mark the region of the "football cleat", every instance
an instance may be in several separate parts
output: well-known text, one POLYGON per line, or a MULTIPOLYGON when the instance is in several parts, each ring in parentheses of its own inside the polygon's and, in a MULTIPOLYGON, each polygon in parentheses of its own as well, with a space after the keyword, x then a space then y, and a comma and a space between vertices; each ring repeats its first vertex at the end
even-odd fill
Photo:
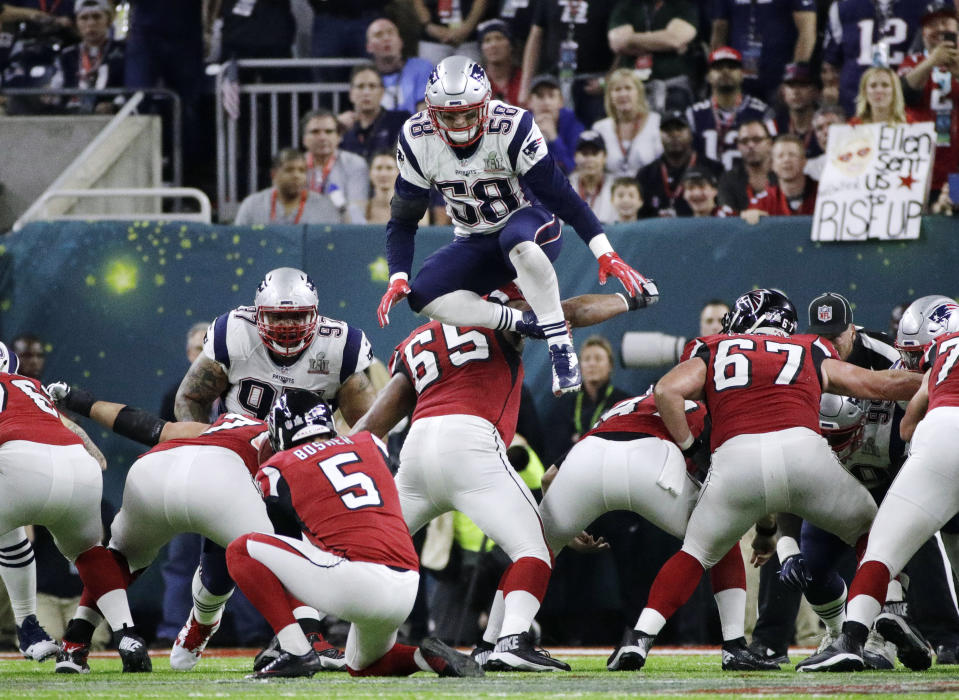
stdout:
POLYGON ((172 670, 181 671, 188 671, 193 669, 199 661, 202 654, 210 639, 219 628, 220 622, 209 624, 201 624, 197 622, 191 609, 190 617, 187 623, 180 631, 170 652, 170 662, 172 670))
POLYGON ((724 641, 721 649, 722 671, 763 671, 780 670, 779 664, 753 652, 747 645, 744 637, 732 640, 724 641))
POLYGON ((296 677, 311 677, 317 672, 322 670, 322 664, 318 655, 315 650, 311 649, 304 655, 298 656, 279 648, 278 655, 260 669, 245 677, 249 679, 258 679, 296 677))
POLYGON ((535 647, 528 631, 522 633, 501 637, 497 642, 485 665, 486 669, 496 671, 570 671, 569 665, 552 657, 547 651, 535 647))
POLYGON ((893 603, 886 603, 875 621, 875 630, 887 640, 896 645, 898 660, 913 671, 927 670, 931 666, 934 653, 931 646, 911 620, 906 603, 901 601, 893 603))
POLYGON ((480 666, 485 668, 485 665, 495 646, 495 645, 484 640, 480 640, 472 651, 470 655, 477 663, 480 666))
POLYGON ((16 629, 19 648, 24 658, 42 662, 49 658, 56 656, 60 650, 59 645, 50 637, 39 623, 35 615, 28 615, 16 629))
POLYGON ((814 655, 797 664, 797 671, 804 672, 831 672, 862 671, 865 667, 863 656, 863 647, 847 634, 842 634, 822 652, 814 655))
POLYGON ((936 665, 954 665, 959 664, 959 648, 954 645, 939 645, 936 650, 936 665))
POLYGON ((257 672, 264 668, 270 663, 278 658, 280 654, 280 648, 278 639, 275 635, 263 650, 257 653, 254 659, 253 668, 254 672, 257 672))
POLYGON ((127 673, 152 672, 152 665, 147 646, 143 639, 137 635, 129 628, 125 628, 121 631, 121 635, 118 645, 118 650, 122 663, 122 672, 127 673))
POLYGON ((779 652, 769 647, 760 640, 753 639, 748 647, 752 653, 768 661, 781 665, 790 663, 788 655, 786 651, 779 652))
POLYGON ((655 639, 656 638, 633 629, 626 629, 619 645, 607 660, 607 670, 612 671, 638 671, 642 668, 655 639))
POLYGON ((863 659, 867 670, 891 670, 895 668, 895 662, 897 650, 894 644, 885 640, 877 631, 873 629, 869 633, 863 651, 863 659))
POLYGON ((481 677, 485 675, 483 669, 472 657, 458 652, 438 639, 434 638, 425 638, 419 646, 419 650, 423 658, 440 677, 481 677))
POLYGON ((796 668, 797 671, 801 671, 808 660, 824 652, 836 641, 836 637, 828 630, 825 631, 820 640, 815 653, 797 663, 796 668))
POLYGON ((314 632, 307 634, 307 638, 320 660, 321 666, 321 670, 336 671, 347 671, 347 666, 344 653, 339 649, 332 645, 319 634, 314 632))
POLYGON ((580 390, 582 382, 577 356, 571 345, 554 345, 549 348, 552 376, 552 390, 555 397, 563 394, 580 390))
POLYGON ((88 657, 90 649, 89 644, 64 641, 61 650, 57 653, 55 671, 57 673, 89 673, 88 657))
POLYGON ((522 319, 516 323, 515 331, 521 335, 536 339, 546 339, 545 331, 540 327, 535 313, 531 310, 527 310, 522 313, 522 319))

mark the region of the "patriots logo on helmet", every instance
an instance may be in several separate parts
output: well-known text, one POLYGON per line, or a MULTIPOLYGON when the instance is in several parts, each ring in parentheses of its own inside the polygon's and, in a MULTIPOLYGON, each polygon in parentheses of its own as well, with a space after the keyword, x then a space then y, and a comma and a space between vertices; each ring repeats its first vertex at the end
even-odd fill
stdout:
POLYGON ((937 307, 929 314, 929 321, 941 327, 945 327, 948 323, 951 317, 959 308, 959 304, 951 303, 944 303, 937 307))
POLYGON ((523 153, 526 157, 531 158, 535 156, 539 149, 539 147, 542 141, 541 137, 532 141, 523 148, 523 153))
POLYGON ((833 308, 829 305, 822 305, 817 308, 817 318, 820 322, 827 323, 833 319, 833 308))
POLYGON ((479 81, 482 81, 486 78, 484 69, 479 64, 475 63, 471 67, 470 77, 475 79, 479 81))

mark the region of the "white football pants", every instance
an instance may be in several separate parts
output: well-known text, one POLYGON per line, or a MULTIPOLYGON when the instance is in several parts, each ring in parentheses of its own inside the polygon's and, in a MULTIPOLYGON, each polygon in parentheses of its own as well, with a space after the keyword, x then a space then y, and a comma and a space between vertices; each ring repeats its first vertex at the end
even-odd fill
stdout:
POLYGON ((868 545, 863 561, 875 560, 884 564, 889 570, 891 576, 896 576, 919 548, 959 510, 959 407, 942 407, 934 408, 919 423, 910 444, 910 453, 882 502, 869 535, 868 545))
POLYGON ((624 441, 607 440, 596 436, 589 436, 577 443, 568 453, 540 505, 540 509, 548 543, 555 555, 601 514, 615 510, 626 510, 636 513, 666 532, 680 539, 684 537, 688 520, 699 494, 699 485, 687 474, 685 461, 678 447, 672 442, 653 437, 624 441))
POLYGON ((7 532, 21 526, 30 524, 43 525, 50 531, 58 547, 65 557, 72 561, 80 554, 94 546, 100 545, 103 537, 100 504, 102 492, 102 477, 99 465, 86 451, 82 445, 57 446, 15 439, 0 445, 0 532, 7 532))
POLYGON ((451 415, 416 419, 413 423, 401 452, 396 484, 404 518, 412 535, 438 515, 454 510, 465 514, 514 561, 523 557, 535 557, 551 565, 551 557, 544 538, 538 507, 529 489, 509 463, 504 444, 494 426, 486 419, 468 415, 451 415))
POLYGON ((250 556, 271 570, 291 594, 307 605, 351 622, 345 652, 348 666, 356 671, 366 668, 387 653, 395 645, 397 628, 406 620, 414 605, 420 574, 415 571, 399 571, 382 564, 347 560, 319 548, 307 541, 276 535, 257 534, 257 539, 247 539, 247 551, 250 556))
POLYGON ((690 518, 682 549, 709 568, 716 564, 756 521, 765 514, 781 512, 792 513, 837 536, 852 547, 868 529, 877 511, 874 500, 864 486, 843 468, 825 439, 808 428, 793 428, 769 433, 739 435, 726 441, 712 455, 711 467, 697 503, 690 518))
POLYGON ((273 532, 273 526, 267 515, 265 505, 242 459, 230 450, 221 447, 186 445, 145 455, 136 461, 130 469, 125 483, 122 506, 112 523, 110 547, 124 553, 132 572, 145 567, 155 559, 159 549, 175 535, 187 532, 198 533, 225 548, 233 539, 250 532, 273 532))

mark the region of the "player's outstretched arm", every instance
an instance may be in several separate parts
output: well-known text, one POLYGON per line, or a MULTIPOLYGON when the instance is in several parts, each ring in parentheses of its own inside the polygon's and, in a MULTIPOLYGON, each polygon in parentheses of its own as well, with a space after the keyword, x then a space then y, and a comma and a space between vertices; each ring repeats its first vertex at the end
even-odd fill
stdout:
POLYGON ((142 409, 134 408, 124 404, 98 400, 91 392, 75 387, 71 387, 64 382, 56 382, 46 386, 45 391, 58 406, 92 419, 104 427, 123 436, 151 447, 165 440, 194 437, 199 435, 209 427, 209 423, 189 422, 168 422, 142 409))
POLYGON ((684 453, 693 446, 695 441, 687 421, 685 409, 685 399, 702 400, 706 377, 706 363, 698 357, 694 357, 673 368, 656 383, 654 390, 655 403, 665 426, 676 443, 684 453))
POLYGON ((571 327, 584 327, 594 325, 608 320, 625 312, 642 308, 636 298, 620 293, 613 294, 588 294, 576 296, 562 301, 564 315, 571 327))
POLYGON ((61 414, 61 421, 64 426, 82 440, 85 449, 98 463, 102 471, 107 470, 107 463, 104 455, 83 428, 67 417, 61 414))
POLYGON ((919 388, 922 378, 918 373, 902 370, 887 370, 877 371, 865 369, 834 358, 826 358, 821 363, 822 391, 865 399, 873 399, 885 401, 909 401, 919 388))
POLYGON ((923 377, 919 388, 910 400, 900 424, 900 436, 905 441, 910 441, 919 422, 924 416, 928 407, 929 400, 928 387, 931 370, 928 370, 923 377))
POLYGON ((341 411, 343 419, 351 426, 357 422, 372 406, 376 398, 376 393, 365 371, 353 373, 341 386, 336 395, 338 405, 341 411))
POLYGON ((408 378, 402 374, 395 374, 390 381, 379 393, 370 409, 354 424, 350 434, 354 434, 361 431, 368 431, 383 440, 389 432, 400 420, 411 414, 416 402, 416 393, 408 378))
POLYGON ((201 353, 193 363, 181 383, 174 401, 174 413, 178 421, 187 421, 208 422, 213 402, 230 386, 227 374, 219 363, 201 353))
MULTIPOLYGON (((413 260, 414 240, 419 221, 429 208, 429 189, 417 186, 407 181, 401 175, 397 177, 394 195, 391 201, 391 217, 386 228, 386 243, 387 261, 390 273, 389 286, 378 307, 377 314, 379 325, 384 328, 389 322, 389 311, 411 292, 408 282, 413 260)), ((400 162, 401 172, 404 166, 400 162)))

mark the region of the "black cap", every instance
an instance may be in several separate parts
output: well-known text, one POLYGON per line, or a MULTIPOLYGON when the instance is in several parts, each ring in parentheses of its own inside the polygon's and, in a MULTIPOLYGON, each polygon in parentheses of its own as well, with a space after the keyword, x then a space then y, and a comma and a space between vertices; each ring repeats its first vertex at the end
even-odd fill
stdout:
POLYGON ((536 91, 539 87, 546 86, 552 87, 557 89, 561 88, 558 78, 550 74, 540 74, 532 78, 530 83, 529 92, 532 93, 536 91))
POLYGON ((697 166, 693 166, 686 169, 679 181, 683 183, 694 180, 699 180, 707 182, 715 187, 717 183, 717 180, 715 174, 707 168, 697 166))
POLYGON ((932 19, 939 16, 951 17, 959 19, 959 12, 951 0, 934 0, 927 3, 924 8, 920 17, 921 25, 932 19))
POLYGON ((494 31, 503 34, 508 40, 512 41, 513 37, 510 27, 506 22, 498 18, 493 18, 479 24, 476 28, 478 39, 481 43, 486 34, 494 31))
POLYGON ((808 309, 809 321, 808 333, 829 336, 837 336, 846 330, 853 321, 853 313, 849 301, 838 293, 827 292, 815 298, 811 301, 808 309))
POLYGON ((587 130, 580 133, 575 150, 578 151, 584 148, 592 148, 606 152, 605 142, 603 138, 598 132, 591 130, 587 130))
POLYGON ((672 125, 678 124, 687 128, 691 128, 685 113, 677 110, 667 112, 662 116, 660 124, 660 129, 663 130, 672 125))

